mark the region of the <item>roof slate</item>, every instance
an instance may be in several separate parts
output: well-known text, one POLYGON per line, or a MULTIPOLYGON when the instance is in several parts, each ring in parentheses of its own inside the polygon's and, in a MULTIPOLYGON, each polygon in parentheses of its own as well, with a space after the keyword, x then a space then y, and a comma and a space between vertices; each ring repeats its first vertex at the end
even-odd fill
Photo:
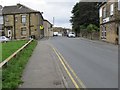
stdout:
POLYGON ((40 11, 36 11, 25 6, 21 4, 18 4, 14 6, 7 6, 3 7, 3 14, 10 14, 23 13, 27 13, 38 12, 40 11))

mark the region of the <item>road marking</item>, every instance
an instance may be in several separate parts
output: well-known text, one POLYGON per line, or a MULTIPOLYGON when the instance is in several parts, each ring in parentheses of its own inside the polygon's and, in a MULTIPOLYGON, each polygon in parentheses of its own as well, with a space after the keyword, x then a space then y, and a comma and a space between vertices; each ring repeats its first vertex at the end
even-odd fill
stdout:
POLYGON ((57 49, 58 54, 59 54, 64 62, 73 74, 78 81, 79 83, 82 87, 82 88, 86 88, 86 87, 80 79, 79 77, 78 79, 78 77, 74 71, 67 62, 64 58, 61 53, 58 52, 58 51, 57 49))
POLYGON ((70 73, 62 59, 58 53, 55 48, 52 47, 55 53, 59 59, 60 61, 67 73, 74 85, 77 89, 77 90, 81 90, 80 89, 78 85, 70 73))

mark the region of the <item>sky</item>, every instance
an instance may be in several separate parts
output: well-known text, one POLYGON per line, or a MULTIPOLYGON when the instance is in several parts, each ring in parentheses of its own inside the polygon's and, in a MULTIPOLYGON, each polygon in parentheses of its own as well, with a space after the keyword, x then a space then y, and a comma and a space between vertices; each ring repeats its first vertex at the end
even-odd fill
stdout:
POLYGON ((71 23, 69 21, 71 16, 72 16, 71 12, 73 7, 79 0, 58 0, 60 1, 56 0, 0 0, 0 5, 4 6, 15 5, 18 3, 20 3, 30 8, 44 13, 43 14, 44 19, 46 19, 52 23, 53 25, 53 16, 54 18, 54 26, 56 27, 71 28, 72 28, 71 23))

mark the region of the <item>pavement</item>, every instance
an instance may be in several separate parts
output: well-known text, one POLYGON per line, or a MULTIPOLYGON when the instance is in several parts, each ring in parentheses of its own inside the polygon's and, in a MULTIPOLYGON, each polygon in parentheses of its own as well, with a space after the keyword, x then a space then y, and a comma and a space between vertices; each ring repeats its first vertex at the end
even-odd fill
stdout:
POLYGON ((40 40, 42 41, 38 41, 38 44, 33 53, 33 54, 30 59, 29 62, 28 62, 23 74, 22 78, 23 82, 24 83, 20 85, 19 88, 65 88, 65 85, 63 81, 63 77, 61 75, 61 71, 60 73, 59 68, 57 62, 58 58, 55 54, 50 46, 51 45, 49 45, 44 41, 46 40, 40 40))
POLYGON ((81 89, 84 85, 87 88, 118 88, 118 47, 115 45, 103 42, 97 41, 93 41, 81 38, 77 38, 57 37, 53 37, 49 39, 43 39, 39 41, 37 46, 34 51, 32 56, 27 64, 22 77, 23 82, 24 83, 19 86, 19 88, 73 88, 77 87, 77 84, 81 89), (57 55, 53 49, 53 47, 57 49, 62 56, 57 55), (65 66, 59 61, 62 60, 60 57, 63 57, 66 62, 65 66), (70 66, 71 68, 68 67, 70 66))

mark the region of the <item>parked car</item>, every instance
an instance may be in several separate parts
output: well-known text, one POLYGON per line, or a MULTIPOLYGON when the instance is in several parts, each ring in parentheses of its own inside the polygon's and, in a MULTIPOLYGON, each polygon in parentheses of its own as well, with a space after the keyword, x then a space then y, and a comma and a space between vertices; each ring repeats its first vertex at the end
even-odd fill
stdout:
POLYGON ((74 37, 75 39, 75 35, 76 36, 74 32, 70 32, 68 35, 68 37, 74 37))
POLYGON ((62 36, 62 33, 58 33, 58 36, 62 36))
POLYGON ((0 36, 0 42, 7 42, 11 40, 5 36, 0 36))
POLYGON ((58 32, 53 32, 53 36, 58 36, 58 32))

